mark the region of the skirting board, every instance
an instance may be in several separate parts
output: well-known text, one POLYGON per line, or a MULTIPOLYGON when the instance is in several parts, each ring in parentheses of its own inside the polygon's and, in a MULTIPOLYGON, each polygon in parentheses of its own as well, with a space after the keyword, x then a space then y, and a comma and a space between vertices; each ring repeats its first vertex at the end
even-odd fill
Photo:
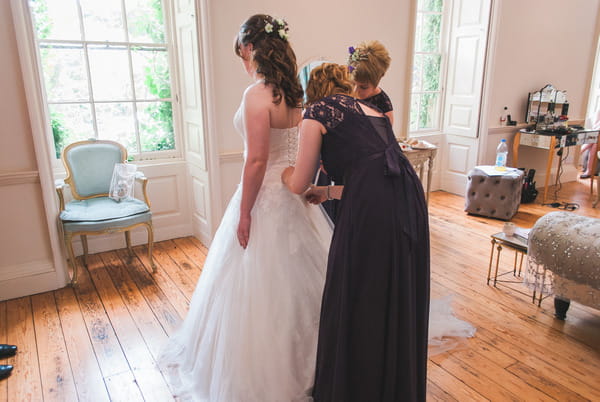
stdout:
POLYGON ((58 289, 66 286, 66 280, 58 278, 56 271, 52 270, 52 272, 48 272, 31 276, 26 276, 4 281, 0 281, 0 301, 31 295, 58 289))
POLYGON ((26 278, 43 274, 44 274, 56 271, 51 260, 40 260, 38 261, 32 261, 25 263, 16 264, 11 266, 4 266, 0 267, 0 282, 6 281, 19 278, 26 278))

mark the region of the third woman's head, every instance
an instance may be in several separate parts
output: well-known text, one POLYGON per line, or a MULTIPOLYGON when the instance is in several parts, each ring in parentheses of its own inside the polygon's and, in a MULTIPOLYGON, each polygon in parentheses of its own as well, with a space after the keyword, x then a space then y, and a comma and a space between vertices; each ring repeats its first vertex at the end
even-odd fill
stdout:
POLYGON ((348 67, 351 73, 352 78, 356 84, 356 96, 360 99, 368 98, 378 93, 378 86, 381 79, 384 75, 389 67, 391 59, 387 50, 379 41, 365 41, 355 48, 349 47, 348 67))
POLYGON ((283 98, 288 107, 299 107, 303 96, 303 92, 298 78, 295 54, 288 41, 288 24, 282 19, 277 19, 265 14, 258 14, 251 17, 243 23, 237 36, 234 46, 235 53, 241 58, 248 73, 264 79, 265 84, 273 86, 273 93, 274 103, 279 104, 283 98))

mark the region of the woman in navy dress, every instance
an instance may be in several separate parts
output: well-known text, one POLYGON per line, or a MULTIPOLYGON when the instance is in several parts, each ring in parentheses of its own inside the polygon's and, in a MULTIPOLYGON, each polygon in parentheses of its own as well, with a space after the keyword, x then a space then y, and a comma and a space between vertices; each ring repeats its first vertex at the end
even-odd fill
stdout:
POLYGON ((429 243, 428 214, 421 183, 396 141, 388 118, 368 104, 351 96, 353 85, 349 78, 347 65, 325 64, 313 70, 307 91, 309 105, 305 111, 296 166, 287 168, 281 177, 291 191, 298 194, 304 193, 310 202, 316 203, 335 198, 340 200, 339 214, 330 249, 321 313, 314 392, 315 402, 361 401, 424 401, 426 395, 427 338, 429 303, 429 243), (345 186, 309 186, 320 155, 328 175, 344 180, 345 186))
MULTIPOLYGON (((393 124, 393 106, 390 98, 379 86, 379 82, 385 74, 389 67, 391 59, 387 50, 379 41, 366 41, 355 47, 349 47, 348 67, 352 81, 354 81, 354 93, 356 97, 373 106, 390 119, 390 124, 393 124)), ((333 223, 336 223, 338 218, 339 200, 328 200, 323 202, 323 206, 333 223)), ((321 170, 318 177, 317 185, 328 185, 332 184, 332 178, 321 170)), ((335 184, 343 185, 342 177, 335 180, 335 184)))

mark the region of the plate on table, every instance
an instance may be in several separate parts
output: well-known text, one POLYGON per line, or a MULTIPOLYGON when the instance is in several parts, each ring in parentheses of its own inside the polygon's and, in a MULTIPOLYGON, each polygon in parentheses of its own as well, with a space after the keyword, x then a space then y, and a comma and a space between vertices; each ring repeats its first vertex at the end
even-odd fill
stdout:
POLYGON ((436 146, 426 141, 422 140, 417 143, 413 145, 411 145, 412 149, 419 150, 424 150, 436 148, 436 146))

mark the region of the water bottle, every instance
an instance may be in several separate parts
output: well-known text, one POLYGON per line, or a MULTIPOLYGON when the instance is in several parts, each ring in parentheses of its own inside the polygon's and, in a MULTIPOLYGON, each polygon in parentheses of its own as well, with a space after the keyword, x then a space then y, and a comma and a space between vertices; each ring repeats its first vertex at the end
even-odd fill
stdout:
POLYGON ((506 169, 507 158, 508 152, 508 147, 506 141, 506 139, 502 139, 497 148, 496 156, 495 169, 501 171, 505 171, 506 169))

